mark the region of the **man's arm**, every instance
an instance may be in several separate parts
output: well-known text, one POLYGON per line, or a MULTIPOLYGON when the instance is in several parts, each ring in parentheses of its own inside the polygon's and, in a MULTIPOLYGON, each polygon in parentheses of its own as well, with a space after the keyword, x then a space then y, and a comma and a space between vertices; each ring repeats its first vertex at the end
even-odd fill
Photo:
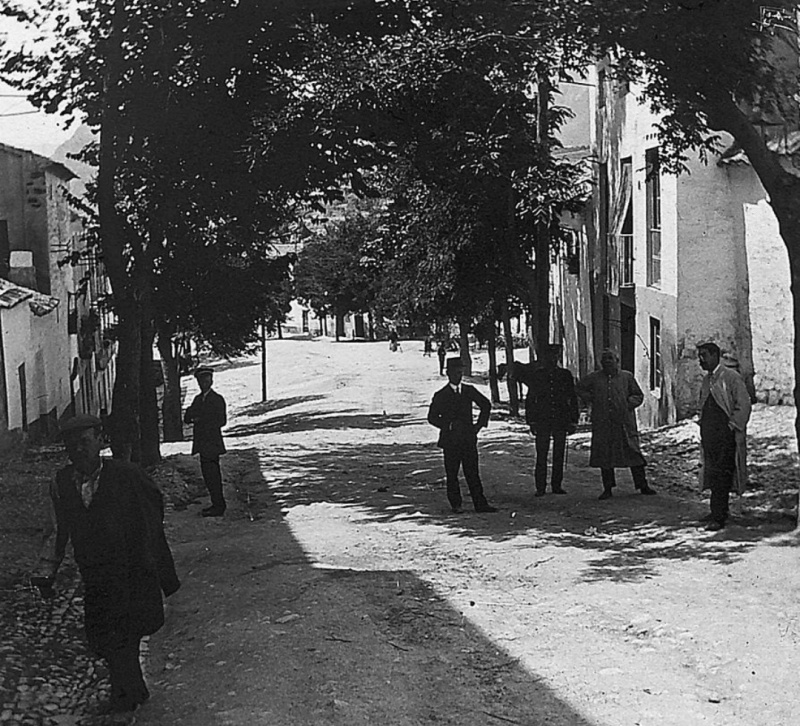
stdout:
POLYGON ((752 406, 749 394, 743 378, 739 374, 734 371, 734 375, 732 383, 733 403, 733 409, 730 423, 735 430, 744 431, 749 420, 752 406))
POLYGON ((479 407, 480 411, 478 419, 475 425, 475 432, 487 426, 489 421, 491 409, 492 408, 490 400, 483 395, 475 388, 471 386, 465 389, 470 392, 470 400, 479 407))
POLYGON ((184 416, 184 423, 189 424, 194 423, 195 410, 195 406, 197 399, 195 398, 190 406, 186 410, 184 416))
POLYGON ((209 398, 206 402, 209 423, 216 427, 221 428, 226 425, 227 421, 226 404, 225 400, 221 395, 217 394, 213 398, 209 398))
POLYGON ((577 396, 586 403, 591 404, 593 401, 593 378, 591 373, 578 381, 575 388, 577 396))
POLYGON ((429 407, 427 418, 428 423, 439 429, 443 428, 443 413, 439 396, 435 394, 433 397, 429 407))
POLYGON ((564 382, 567 392, 567 398, 568 416, 570 423, 577 425, 579 418, 579 410, 578 397, 576 392, 575 381, 570 371, 565 369, 564 382))
POLYGON ((644 400, 644 395, 639 385, 632 374, 627 375, 628 381, 628 390, 627 399, 628 409, 633 410, 642 404, 644 400))

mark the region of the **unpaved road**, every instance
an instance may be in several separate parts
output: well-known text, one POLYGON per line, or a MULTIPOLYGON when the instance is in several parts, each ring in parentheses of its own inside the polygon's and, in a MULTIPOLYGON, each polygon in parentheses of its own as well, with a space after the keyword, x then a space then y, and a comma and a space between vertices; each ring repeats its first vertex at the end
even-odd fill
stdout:
MULTIPOLYGON (((149 641, 148 676, 154 698, 137 713, 137 724, 167 726, 502 724, 593 726, 793 726, 800 723, 800 599, 797 540, 785 523, 740 523, 712 536, 694 525, 705 509, 697 498, 663 486, 658 497, 636 496, 626 472, 611 501, 597 502, 600 486, 585 450, 570 450, 565 497, 532 498, 533 445, 523 425, 497 416, 481 436, 482 473, 489 501, 501 508, 499 514, 450 514, 444 493, 441 455, 424 417, 432 392, 442 384, 436 361, 406 342, 404 353, 390 353, 385 343, 270 341, 270 402, 260 405, 260 373, 257 358, 221 367, 214 385, 229 401, 228 453, 223 463, 231 506, 223 520, 200 519, 199 470, 185 443, 166 446, 162 480, 176 505, 167 524, 184 587, 169 601, 168 624, 149 641)), ((479 354, 475 369, 487 368, 479 354)))

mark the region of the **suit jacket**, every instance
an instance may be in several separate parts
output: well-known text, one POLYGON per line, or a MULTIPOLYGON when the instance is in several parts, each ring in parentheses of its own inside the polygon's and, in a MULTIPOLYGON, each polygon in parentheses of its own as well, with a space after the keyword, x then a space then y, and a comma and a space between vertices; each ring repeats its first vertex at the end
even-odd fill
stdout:
POLYGON ((435 393, 430 405, 427 419, 429 423, 440 430, 437 444, 441 449, 451 446, 477 443, 477 429, 484 427, 488 424, 491 408, 491 402, 470 384, 461 383, 461 394, 456 394, 449 384, 435 393), (472 404, 479 406, 480 412, 477 422, 473 423, 472 404))
POLYGON ((566 430, 577 423, 579 419, 578 403, 574 379, 570 371, 559 367, 553 368, 539 367, 530 372, 523 370, 516 377, 528 387, 525 403, 526 422, 532 427, 549 427, 555 430, 566 430))
POLYGON ((174 593, 180 585, 163 527, 163 499, 157 486, 138 466, 113 459, 104 459, 98 485, 88 508, 83 505, 77 485, 75 468, 71 465, 59 471, 50 489, 50 516, 45 531, 39 569, 42 575, 54 576, 64 556, 69 540, 84 583, 85 628, 90 647, 101 656, 128 638, 152 634, 164 624, 162 596, 174 593))
POLYGON ((201 393, 197 395, 185 413, 184 422, 193 424, 193 439, 192 454, 198 454, 208 457, 218 456, 226 451, 222 436, 221 429, 227 422, 226 409, 226 404, 223 396, 210 389, 204 401, 201 393))

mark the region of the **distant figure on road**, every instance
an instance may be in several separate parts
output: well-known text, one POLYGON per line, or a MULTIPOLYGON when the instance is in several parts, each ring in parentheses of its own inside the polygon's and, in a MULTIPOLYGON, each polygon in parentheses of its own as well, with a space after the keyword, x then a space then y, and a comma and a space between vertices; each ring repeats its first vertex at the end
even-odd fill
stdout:
POLYGON ((431 357, 433 349, 433 341, 430 335, 426 335, 424 342, 424 350, 423 357, 431 357))
POLYGON ((643 403, 644 396, 632 373, 619 369, 619 359, 615 351, 605 350, 601 356, 601 369, 586 376, 577 384, 577 393, 585 401, 592 404, 591 422, 592 430, 590 466, 601 468, 603 493, 598 497, 602 500, 612 498, 612 489, 616 486, 614 469, 618 467, 630 467, 635 487, 645 496, 657 493, 648 485, 645 469, 646 463, 640 448, 635 409, 643 403))
POLYGON ((439 362, 439 375, 444 375, 445 360, 447 352, 446 342, 442 339, 437 346, 437 354, 439 362))
POLYGON ((730 492, 735 487, 741 495, 746 484, 746 429, 751 411, 751 401, 744 381, 738 372, 721 361, 721 350, 714 342, 698 345, 700 367, 708 373, 702 381, 700 397, 700 428, 702 452, 702 489, 711 489, 710 513, 704 520, 708 531, 718 531, 724 527, 728 517, 730 492))
POLYGON ((211 505, 201 511, 203 517, 215 517, 222 516, 226 509, 220 465, 220 456, 226 451, 221 431, 227 422, 226 403, 223 397, 212 389, 213 381, 213 368, 206 366, 196 368, 195 375, 200 391, 186 411, 184 417, 184 421, 193 425, 193 439, 192 454, 199 454, 202 476, 210 495, 211 505))
POLYGON ((526 420, 535 439, 536 453, 535 478, 535 496, 539 497, 545 494, 547 483, 547 462, 551 438, 553 443, 551 487, 554 494, 566 494, 562 487, 567 434, 575 432, 579 416, 578 404, 574 379, 571 373, 558 365, 562 351, 561 345, 551 344, 544 349, 541 366, 534 368, 525 365, 512 363, 513 377, 527 386, 525 405, 526 420))
POLYGON ((61 433, 71 464, 59 471, 50 487, 50 508, 37 574, 30 579, 46 600, 54 596, 53 582, 69 541, 83 581, 84 588, 85 630, 90 648, 108 663, 111 686, 110 701, 101 707, 102 713, 131 713, 150 697, 140 668, 139 653, 141 638, 157 631, 164 623, 162 593, 168 597, 180 587, 172 556, 164 535, 162 494, 154 483, 138 466, 115 459, 102 459, 101 419, 88 415, 78 415, 64 422, 61 433))
POLYGON ((397 351, 399 347, 402 353, 401 345, 400 346, 398 333, 396 329, 392 329, 389 334, 390 350, 393 352, 397 351))
POLYGON ((479 473, 479 460, 477 446, 477 433, 488 424, 491 407, 491 402, 471 385, 462 383, 463 363, 460 358, 449 358, 446 365, 448 384, 434 394, 429 410, 427 419, 430 424, 439 429, 438 447, 443 448, 448 500, 454 513, 461 513, 462 501, 458 473, 462 467, 472 500, 476 512, 496 512, 496 508, 489 505, 485 497, 479 473), (480 413, 476 424, 472 419, 472 404, 479 406, 480 413))

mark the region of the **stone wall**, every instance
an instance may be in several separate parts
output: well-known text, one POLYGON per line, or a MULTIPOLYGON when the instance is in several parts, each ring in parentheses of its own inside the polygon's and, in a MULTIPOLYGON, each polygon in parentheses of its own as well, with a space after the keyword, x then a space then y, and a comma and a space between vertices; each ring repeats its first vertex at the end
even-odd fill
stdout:
POLYGON ((777 222, 767 201, 763 199, 757 203, 744 205, 747 262, 750 286, 749 313, 751 326, 755 392, 759 401, 771 404, 793 404, 794 372, 793 367, 793 326, 789 263, 785 246, 779 234, 777 222))

